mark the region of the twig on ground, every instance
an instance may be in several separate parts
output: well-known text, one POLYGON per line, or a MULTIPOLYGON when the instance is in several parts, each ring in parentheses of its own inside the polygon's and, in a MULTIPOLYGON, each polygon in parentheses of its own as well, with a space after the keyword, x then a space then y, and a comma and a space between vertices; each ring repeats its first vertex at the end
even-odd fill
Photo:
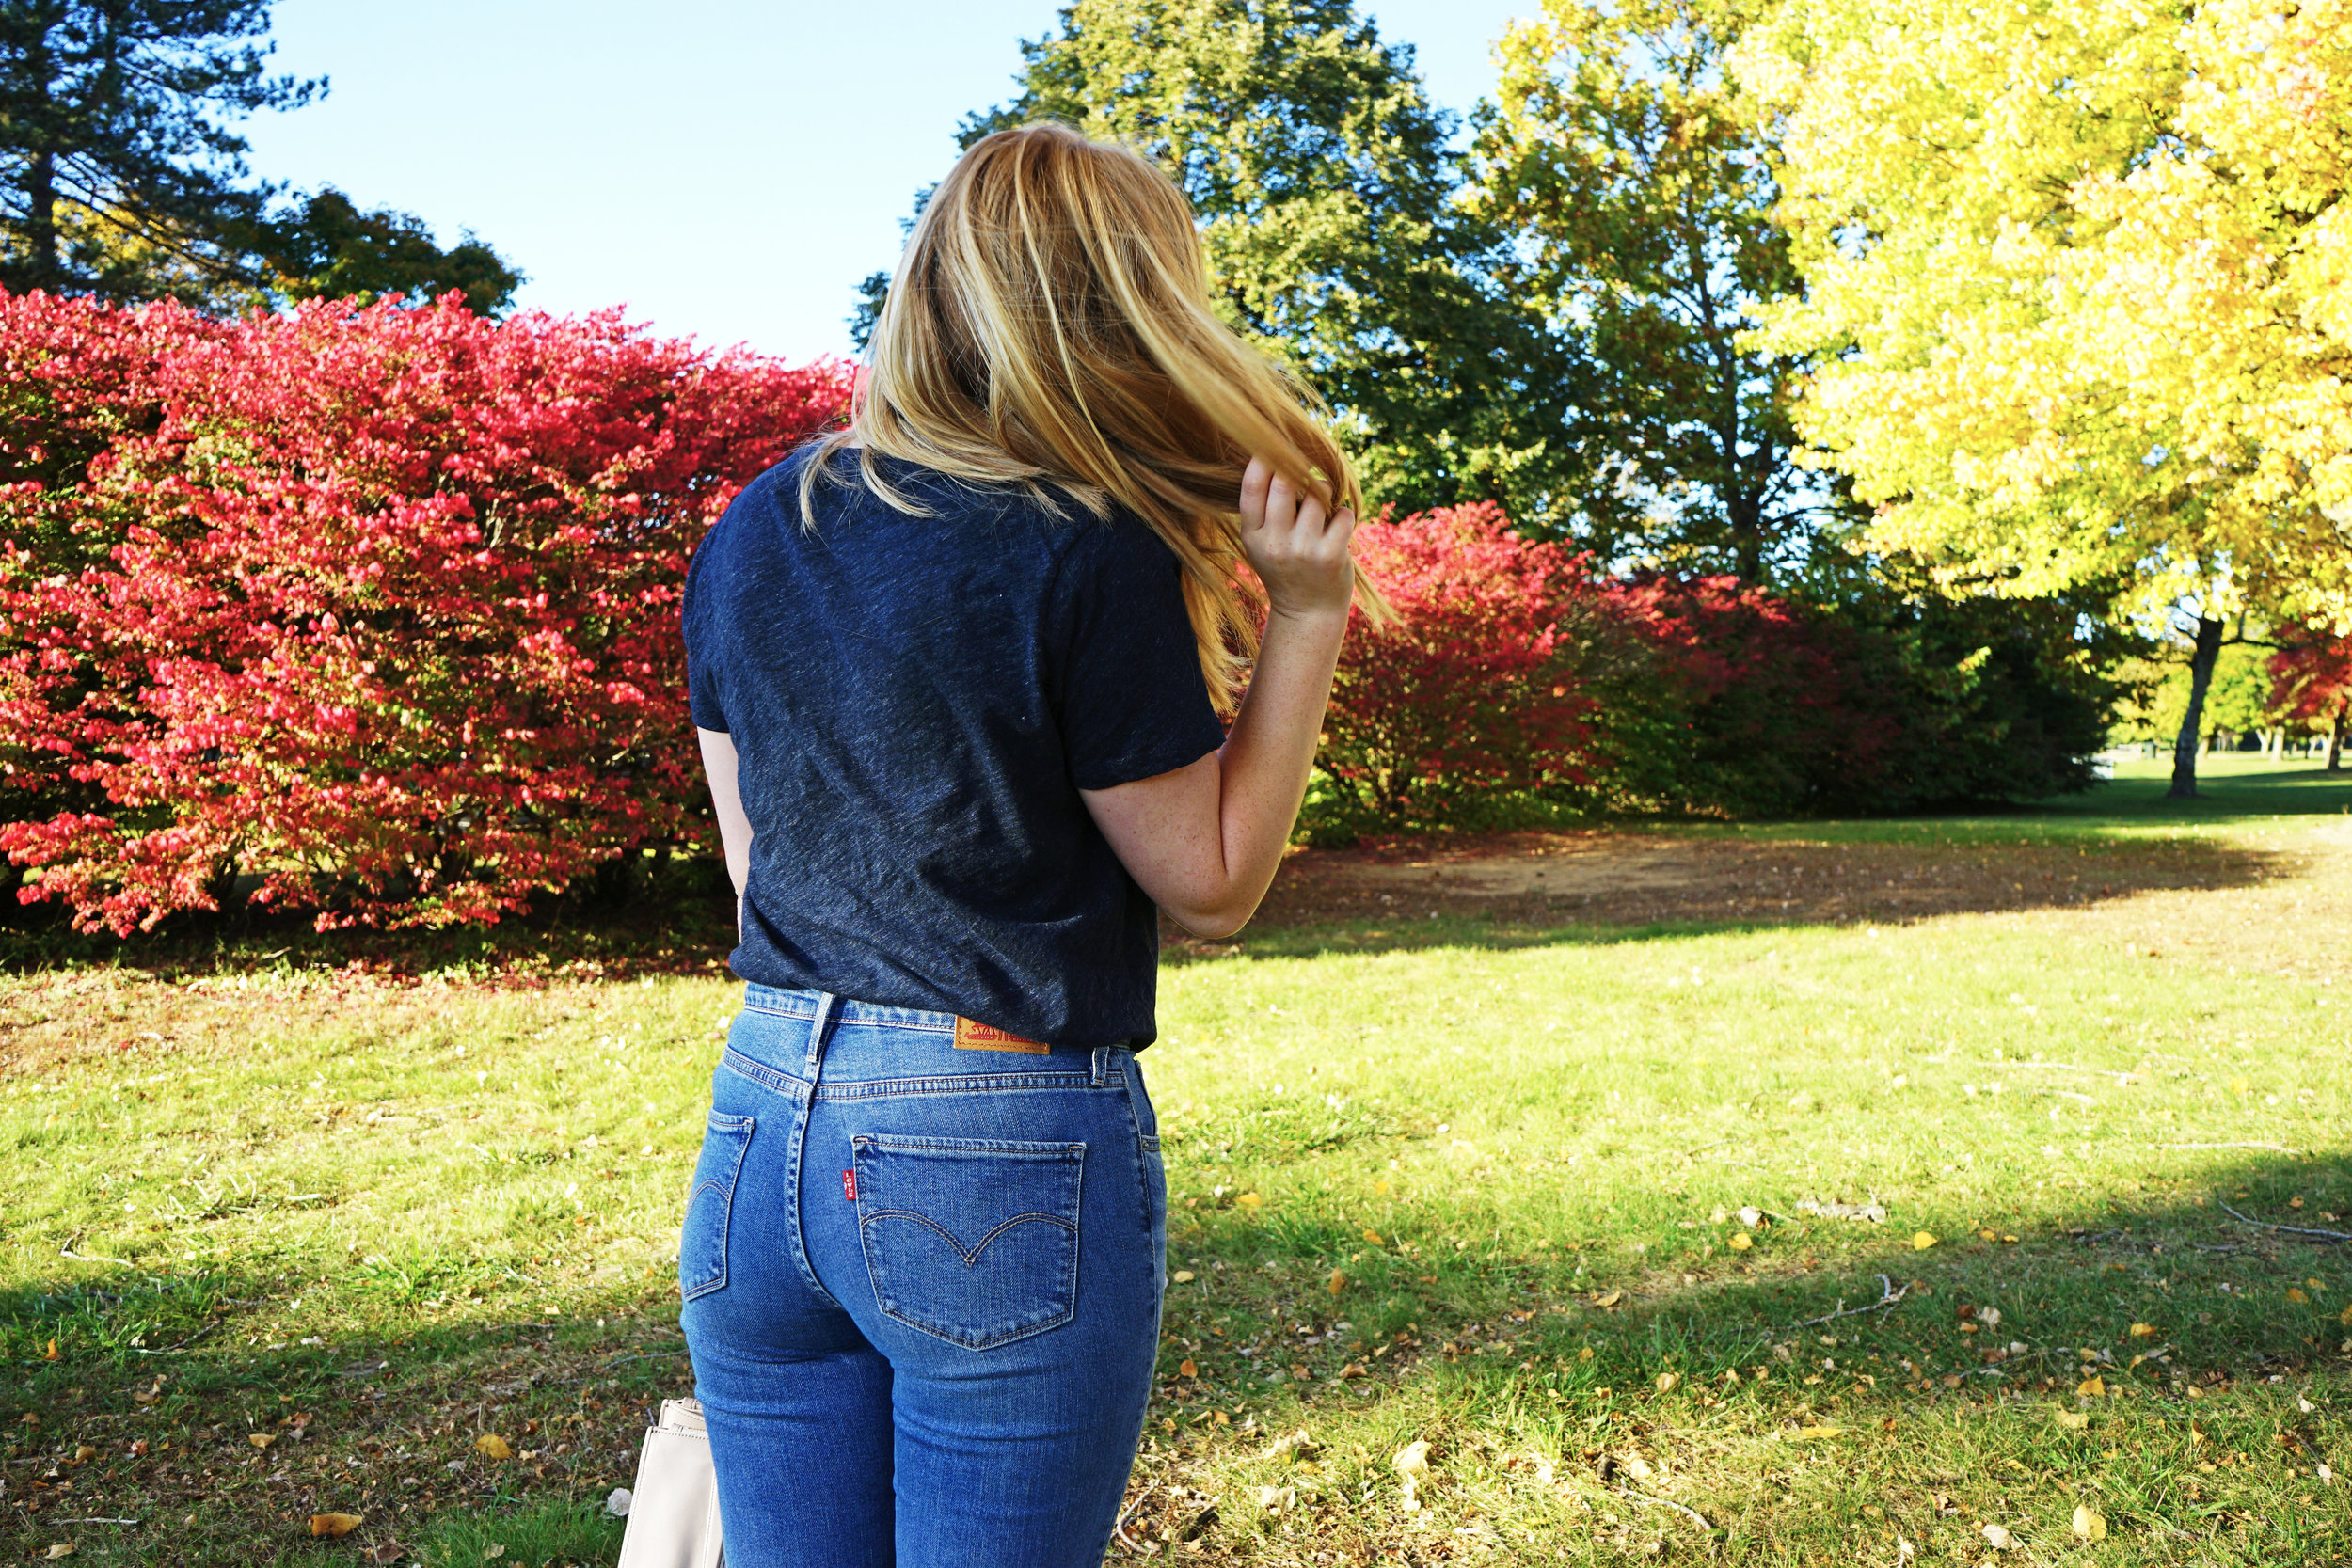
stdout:
POLYGON ((1139 1556, 1152 1555, 1147 1549, 1129 1539, 1124 1532, 1124 1526, 1127 1521, 1156 1488, 1158 1482, 1147 1486, 1136 1497, 1134 1502, 1121 1510, 1114 1528, 1114 1536, 1130 1553, 1139 1556))
POLYGON ((1838 1298, 1836 1309, 1827 1315, 1787 1325, 1779 1332, 1785 1332, 1823 1324, 1843 1317, 1862 1315, 1887 1310, 1899 1304, 1906 1297, 1911 1288, 1908 1283, 1899 1291, 1894 1287, 1886 1275, 1876 1275, 1882 1285, 1883 1300, 1867 1307, 1844 1308, 1842 1297, 1838 1298))
POLYGON ((2154 1147, 2170 1149, 2212 1150, 2230 1149, 2251 1149, 2274 1151, 2298 1155, 2307 1154, 2306 1150, 2266 1142, 2177 1142, 2158 1144, 2154 1147))
POLYGON ((615 1357, 601 1363, 602 1368, 609 1368, 630 1362, 656 1359, 667 1359, 687 1354, 687 1346, 682 1343, 672 1350, 615 1357))
POLYGON ((143 1522, 138 1518, 92 1516, 88 1517, 75 1517, 49 1520, 44 1522, 53 1525, 72 1525, 77 1524, 137 1526, 143 1522))
POLYGON ((1607 1489, 1614 1495, 1637 1504, 1666 1507, 1681 1513, 1698 1525, 1701 1529, 1711 1532, 1714 1528, 1696 1511, 1668 1499, 1650 1497, 1610 1485, 1607 1489))
POLYGON ((127 1267, 138 1266, 128 1260, 107 1257, 81 1254, 73 1250, 75 1244, 81 1238, 81 1232, 75 1232, 60 1248, 60 1256, 76 1260, 127 1267))
POLYGON ((134 1354, 145 1355, 155 1355, 174 1354, 217 1329, 221 1324, 216 1321, 203 1326, 192 1334, 169 1346, 154 1349, 136 1347, 124 1347, 134 1354))
POLYGON ((1990 1364, 1961 1375, 2002 1375, 2009 1371, 2022 1369, 2025 1364, 2053 1354, 2058 1347, 2047 1347, 2007 1357, 2003 1362, 1990 1364))
POLYGON ((2217 1200, 2224 1211, 2242 1223, 2272 1231, 2324 1239, 2331 1243, 2352 1243, 2352 1233, 2325 1229, 2287 1226, 2255 1220, 2242 1214, 2227 1203, 2217 1200))

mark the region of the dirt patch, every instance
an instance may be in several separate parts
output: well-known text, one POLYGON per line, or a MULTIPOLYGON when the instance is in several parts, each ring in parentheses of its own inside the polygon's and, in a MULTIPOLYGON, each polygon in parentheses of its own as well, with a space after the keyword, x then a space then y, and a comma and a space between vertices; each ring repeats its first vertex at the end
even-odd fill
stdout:
MULTIPOLYGON (((1683 837, 1626 830, 1470 836, 1382 844, 1343 851, 1297 851, 1288 860, 1252 929, 1339 926, 1353 945, 1412 942, 1433 915, 1540 928, 1732 923, 1892 925, 1973 913, 2057 921, 2086 941, 2152 958, 2192 957, 2238 970, 2326 979, 2352 973, 2352 824, 2302 827, 2261 847, 2202 839, 2062 839, 2035 843, 1850 842, 1683 837)), ((1175 950, 1221 951, 1186 941, 1170 930, 1175 950)))
POLYGON ((1965 912, 2080 908, 2160 891, 2200 892, 2257 885, 2309 874, 2308 856, 2251 850, 2193 839, 2150 842, 2081 840, 2036 844, 1925 844, 1681 838, 1641 832, 1600 831, 1572 833, 1524 833, 1293 855, 1260 917, 1277 924, 1477 914, 1502 919, 1620 925, 1700 921, 1891 922, 1965 912))

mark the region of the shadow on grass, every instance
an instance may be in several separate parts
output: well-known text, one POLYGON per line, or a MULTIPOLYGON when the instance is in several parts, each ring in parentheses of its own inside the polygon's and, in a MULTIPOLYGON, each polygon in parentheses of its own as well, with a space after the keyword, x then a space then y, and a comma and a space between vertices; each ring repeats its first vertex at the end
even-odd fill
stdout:
MULTIPOLYGON (((1377 1496, 1393 1449, 1426 1442, 1443 1519, 1516 1518, 1531 1561, 1641 1562, 1687 1550, 1739 1563, 1974 1561, 2015 1533, 2032 1561, 2082 1546, 2072 1511, 2089 1504, 2120 1540, 2115 1562, 2340 1561, 2352 1511, 2325 1466, 2352 1438, 2352 1246, 2233 1220, 2223 1203, 2254 1219, 2352 1233, 2316 1216, 2352 1210, 2352 1159, 2254 1159, 2202 1173, 2203 1189, 2023 1225, 1996 1214, 1918 1247, 1912 1224, 1814 1219, 1624 1221, 1545 1258, 1478 1243, 1458 1253, 1434 1236, 1405 1256, 1394 1235, 1374 1255, 1348 1224, 1308 1215, 1219 1213, 1180 1244, 1198 1285, 1170 1292, 1168 1360, 1153 1418, 1174 1449, 1162 1479, 1311 1487, 1269 1452, 1217 1459, 1217 1434, 1255 1415, 1259 1432, 1307 1429, 1338 1458, 1346 1501, 1320 1510, 1311 1538, 1346 1560, 1451 1561, 1377 1496)), ((1245 1518, 1228 1541, 1232 1560, 1297 1562, 1264 1518, 1245 1518)))
POLYGON ((389 1312, 373 1329, 278 1341, 264 1325, 302 1281, 226 1271, 174 1276, 117 1272, 116 1277, 40 1284, 0 1293, 0 1344, 11 1373, 0 1394, 9 1481, 0 1513, 0 1547, 20 1558, 71 1543, 76 1559, 159 1564, 267 1564, 313 1560, 312 1514, 355 1513, 362 1521, 347 1541, 363 1561, 482 1564, 494 1544, 516 1564, 612 1563, 622 1528, 603 1509, 611 1488, 628 1485, 648 1407, 691 1387, 672 1303, 664 1297, 632 1304, 641 1315, 557 1323, 491 1320, 432 1323, 389 1312))
MULTIPOLYGON (((1924 1432, 1923 1444, 1871 1461, 1897 1482, 1956 1492, 2036 1449, 2004 1449, 1966 1422, 2010 1422, 2023 1443, 2108 1453, 2167 1429, 2184 1454, 2193 1418, 2198 1452, 2146 1482, 2133 1507, 2176 1529, 2211 1502, 2222 1530, 2247 1486, 2334 1441, 2295 1396, 2344 1372, 2352 1248, 2236 1219, 2350 1233, 2352 1159, 2255 1156, 2205 1172, 2200 1188, 2144 1204, 2107 1204, 2031 1227, 1994 1213, 1922 1250, 1903 1213, 1883 1224, 1770 1214, 1751 1226, 1697 1210, 1646 1216, 1563 1215, 1561 1228, 1595 1236, 1533 1255, 1491 1239, 1456 1251, 1437 1236, 1374 1246, 1335 1213, 1209 1210, 1170 1248, 1193 1280, 1171 1288, 1154 1432, 1220 1433, 1209 1417, 1327 1425, 1395 1405, 1418 1430, 1465 1444, 1475 1430, 1508 1427, 1568 1472, 1609 1482, 1623 1456, 1720 1416, 1794 1440, 1807 1431, 1924 1432)), ((8 1485, 0 1544, 29 1556, 71 1541, 79 1560, 176 1564, 310 1562, 310 1514, 355 1513, 362 1560, 479 1563, 499 1544, 518 1563, 611 1563, 620 1528, 599 1511, 611 1486, 628 1484, 646 1407, 690 1384, 669 1299, 643 1298, 610 1328, 513 1321, 426 1322, 394 1302, 370 1329, 290 1344, 267 1337, 278 1305, 302 1280, 227 1272, 165 1276, 27 1286, 0 1296, 8 1485), (514 1453, 485 1453, 487 1433, 514 1453)))

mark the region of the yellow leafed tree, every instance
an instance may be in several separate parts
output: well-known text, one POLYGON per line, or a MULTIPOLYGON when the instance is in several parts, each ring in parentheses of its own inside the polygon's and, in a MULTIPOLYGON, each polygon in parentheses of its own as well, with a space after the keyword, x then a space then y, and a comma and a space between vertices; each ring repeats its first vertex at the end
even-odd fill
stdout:
POLYGON ((1799 432, 1878 509, 1872 542, 1933 561, 1948 579, 1995 593, 2036 594, 2103 578, 2136 578, 2148 610, 2184 609, 2197 620, 2191 701, 2176 750, 2174 793, 2192 794, 2199 712, 2230 614, 2251 606, 2275 616, 2352 623, 2352 0, 2219 0, 2192 7, 2122 0, 1792 0, 1749 34, 1734 66, 1779 116, 1784 212, 1806 285, 1764 328, 1769 346, 1825 356, 1797 407, 1799 432))

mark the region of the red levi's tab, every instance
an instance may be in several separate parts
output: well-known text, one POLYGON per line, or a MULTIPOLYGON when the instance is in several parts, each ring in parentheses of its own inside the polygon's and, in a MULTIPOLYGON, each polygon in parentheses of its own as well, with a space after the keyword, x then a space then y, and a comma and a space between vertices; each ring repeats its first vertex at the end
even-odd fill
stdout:
POLYGON ((847 1200, 854 1202, 857 1197, 857 1194, 855 1175, 853 1169, 844 1169, 841 1173, 842 1181, 847 1200))
POLYGON ((1005 1031, 959 1016, 956 1022, 954 1043, 955 1049, 1009 1052, 1035 1054, 1050 1054, 1050 1046, 1012 1035, 1005 1031))

